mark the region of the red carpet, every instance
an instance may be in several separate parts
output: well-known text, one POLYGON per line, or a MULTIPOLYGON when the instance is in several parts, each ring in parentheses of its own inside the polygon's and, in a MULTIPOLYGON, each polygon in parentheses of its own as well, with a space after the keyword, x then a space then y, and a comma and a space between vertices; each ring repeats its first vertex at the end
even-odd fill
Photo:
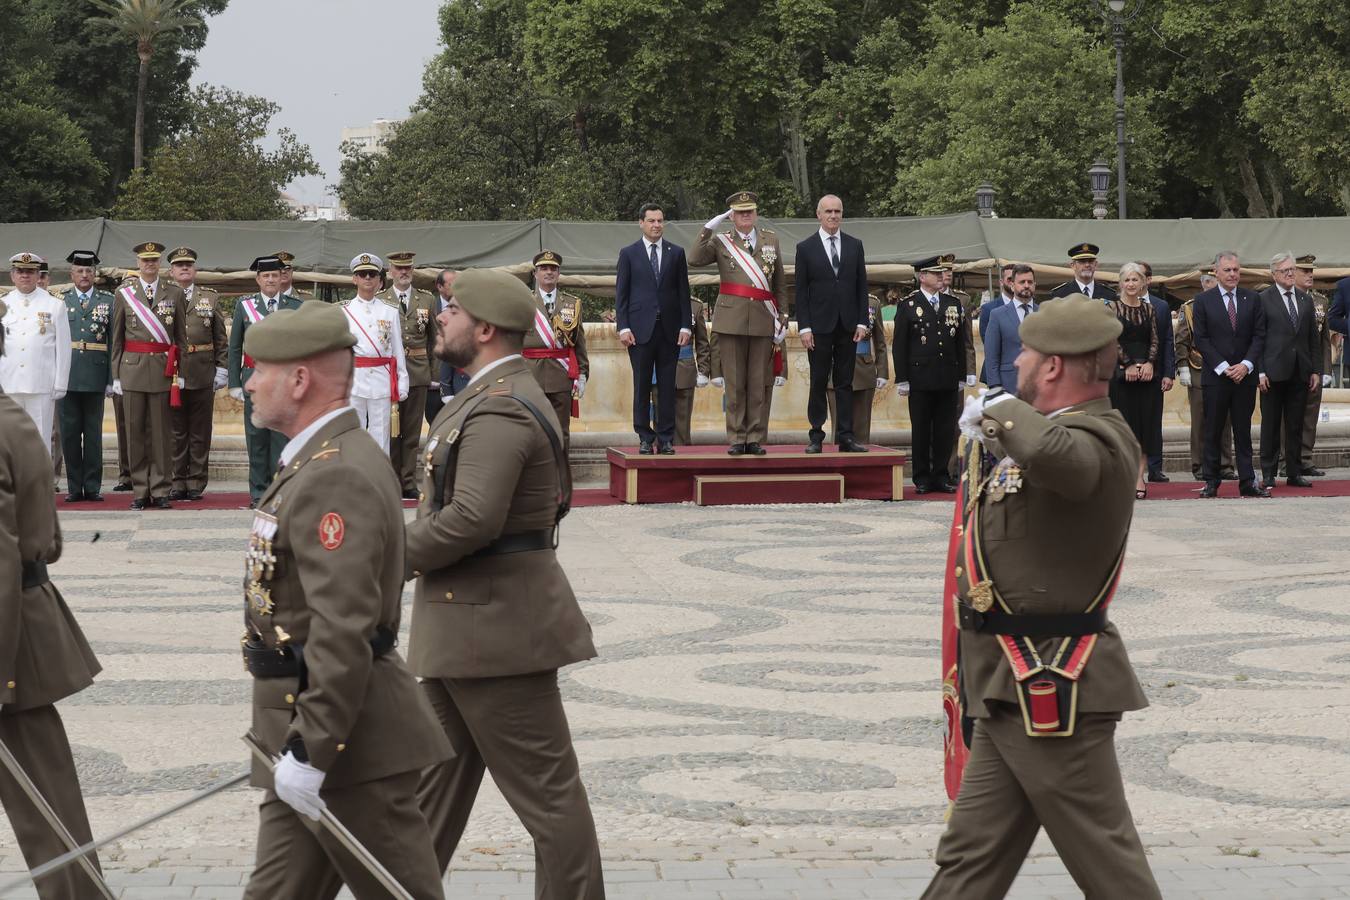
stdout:
MULTIPOLYGON (((247 509, 250 496, 245 492, 231 492, 215 493, 208 491, 201 500, 193 502, 175 501, 170 511, 150 510, 143 511, 149 515, 169 513, 180 511, 221 510, 247 509)), ((104 493, 104 502, 89 502, 67 503, 64 492, 56 495, 56 506, 62 510, 84 512, 128 512, 132 497, 130 493, 115 493, 110 491, 104 493)), ((608 505, 617 505, 620 501, 611 498, 606 488, 576 489, 573 498, 572 508, 608 505)), ((416 508, 416 501, 406 500, 402 502, 405 508, 416 508)))
MULTIPOLYGON (((1314 478, 1312 488, 1301 488, 1287 487, 1281 478, 1272 490, 1272 499, 1320 497, 1339 497, 1350 496, 1350 480, 1329 480, 1325 478, 1314 478)), ((1148 483, 1147 500, 1198 500, 1203 483, 1189 479, 1181 480, 1175 478, 1170 483, 1148 483)), ((913 484, 905 484, 905 499, 950 501, 953 495, 935 492, 924 495, 915 494, 913 484)), ((1220 486, 1218 499, 1258 499, 1254 498, 1240 498, 1236 481, 1225 481, 1220 486)))

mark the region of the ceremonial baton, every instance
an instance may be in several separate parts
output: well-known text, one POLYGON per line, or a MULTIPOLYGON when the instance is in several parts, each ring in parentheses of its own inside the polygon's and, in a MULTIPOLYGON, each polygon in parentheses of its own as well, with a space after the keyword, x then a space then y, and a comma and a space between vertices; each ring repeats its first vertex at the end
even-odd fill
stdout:
MULTIPOLYGON (((78 845, 74 838, 35 784, 25 771, 4 742, 0 739, 0 761, 19 785, 63 844, 67 850, 76 850, 78 845)), ((98 869, 87 855, 82 854, 77 857, 81 867, 98 888, 100 893, 108 900, 117 900, 115 896, 98 869)))
POLYGON ((216 783, 199 793, 105 837, 84 844, 33 869, 25 876, 0 884, 0 896, 6 895, 17 888, 86 857, 89 852, 97 850, 145 827, 199 802, 215 794, 235 786, 247 780, 250 774, 246 771, 216 783))
MULTIPOLYGON (((326 806, 321 812, 320 823, 396 900, 415 900, 412 894, 402 887, 380 862, 347 828, 326 806)), ((265 749, 256 735, 251 730, 242 738, 257 759, 273 770, 277 763, 277 757, 265 749)))

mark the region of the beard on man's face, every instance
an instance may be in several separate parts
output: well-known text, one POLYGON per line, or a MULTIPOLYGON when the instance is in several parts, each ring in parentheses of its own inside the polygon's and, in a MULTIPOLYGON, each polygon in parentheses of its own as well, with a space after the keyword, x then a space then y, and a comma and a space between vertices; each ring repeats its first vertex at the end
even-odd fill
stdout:
POLYGON ((462 369, 472 363, 476 355, 476 348, 471 332, 464 333, 458 341, 447 332, 436 319, 437 336, 433 354, 439 359, 455 368, 462 369))

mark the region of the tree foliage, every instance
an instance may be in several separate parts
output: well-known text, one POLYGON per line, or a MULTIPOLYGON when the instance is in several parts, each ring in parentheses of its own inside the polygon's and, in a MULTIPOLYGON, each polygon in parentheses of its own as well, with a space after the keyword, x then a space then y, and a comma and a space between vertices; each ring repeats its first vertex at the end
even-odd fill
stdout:
POLYGON ((279 192, 297 176, 321 174, 309 151, 287 128, 276 130, 281 145, 274 151, 265 151, 259 142, 270 133, 270 121, 280 108, 268 100, 208 86, 195 88, 186 100, 192 116, 151 155, 147 169, 132 171, 112 212, 116 218, 150 220, 259 220, 287 218, 291 215, 279 192))

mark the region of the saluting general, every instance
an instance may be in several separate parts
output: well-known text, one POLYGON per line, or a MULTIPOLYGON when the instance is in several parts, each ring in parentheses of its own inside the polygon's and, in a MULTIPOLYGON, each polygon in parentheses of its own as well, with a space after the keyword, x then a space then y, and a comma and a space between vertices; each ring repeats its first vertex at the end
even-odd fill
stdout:
POLYGON ((64 296, 71 341, 70 366, 66 396, 59 402, 60 425, 68 488, 67 502, 103 501, 101 482, 103 471, 103 423, 107 396, 111 394, 111 373, 108 349, 108 338, 114 301, 113 294, 94 287, 95 267, 100 263, 95 251, 77 250, 66 256, 74 285, 64 296))
MULTIPOLYGON (((375 254, 363 253, 353 258, 350 265, 357 296, 340 302, 352 333, 356 337, 355 360, 356 372, 352 388, 351 403, 364 427, 381 447, 389 453, 391 433, 401 433, 398 410, 401 402, 408 398, 409 384, 399 312, 396 304, 376 298, 384 263, 375 254)), ((407 426, 420 430, 420 419, 407 426)))
POLYGON ((7 306, 2 322, 7 337, 8 351, 0 361, 0 386, 33 420, 47 448, 46 452, 50 461, 56 402, 65 396, 68 384, 70 357, 70 335, 66 309, 63 301, 50 294, 38 284, 39 268, 44 262, 36 253, 22 252, 11 257, 11 279, 15 287, 1 299, 7 306))

